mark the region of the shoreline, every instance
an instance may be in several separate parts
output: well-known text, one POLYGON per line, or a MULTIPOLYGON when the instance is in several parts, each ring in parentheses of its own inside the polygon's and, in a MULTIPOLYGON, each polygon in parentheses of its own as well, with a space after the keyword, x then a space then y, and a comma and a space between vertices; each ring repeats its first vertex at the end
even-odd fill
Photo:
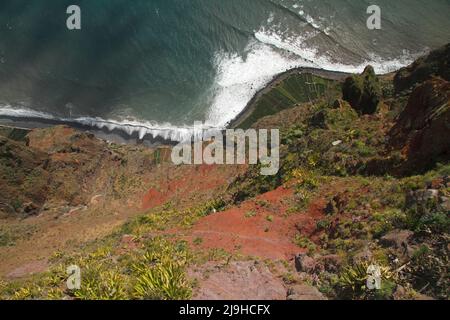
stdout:
MULTIPOLYGON (((143 139, 139 139, 139 133, 134 131, 131 135, 118 128, 110 130, 105 127, 101 128, 85 125, 80 123, 54 119, 48 119, 33 117, 0 116, 0 126, 27 130, 31 130, 41 128, 46 128, 59 125, 66 125, 82 131, 89 132, 93 134, 100 139, 121 144, 129 144, 144 145, 150 147, 155 147, 164 145, 169 146, 173 146, 179 142, 175 141, 159 136, 155 138, 149 134, 146 134, 143 139)), ((351 74, 337 71, 332 71, 316 68, 306 68, 300 67, 298 68, 290 69, 282 73, 275 75, 262 89, 258 91, 239 114, 226 125, 226 129, 235 129, 251 115, 255 109, 256 104, 262 96, 271 90, 278 84, 294 74, 308 73, 331 80, 341 81, 351 74)))
POLYGON ((312 68, 298 67, 299 68, 290 69, 284 72, 277 75, 266 85, 256 93, 253 97, 247 104, 245 108, 232 120, 228 123, 227 128, 234 129, 244 122, 255 110, 256 105, 260 98, 271 90, 281 82, 287 79, 292 75, 297 74, 310 74, 330 80, 341 81, 348 77, 352 73, 348 73, 336 71, 331 71, 323 69, 316 68, 312 68))
POLYGON ((50 119, 40 119, 23 117, 21 118, 2 116, 4 117, 0 117, 0 128, 5 128, 29 131, 36 129, 40 129, 63 125, 85 132, 94 134, 98 139, 119 144, 136 145, 143 145, 147 147, 153 148, 161 146, 172 146, 176 144, 176 142, 159 137, 154 138, 150 136, 140 139, 137 131, 130 135, 120 129, 115 129, 111 130, 104 128, 98 128, 71 122, 61 121, 50 119))

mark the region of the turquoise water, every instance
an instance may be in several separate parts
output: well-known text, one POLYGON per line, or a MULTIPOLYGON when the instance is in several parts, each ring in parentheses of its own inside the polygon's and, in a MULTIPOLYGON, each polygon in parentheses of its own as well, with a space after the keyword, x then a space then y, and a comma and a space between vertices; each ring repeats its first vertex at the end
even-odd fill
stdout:
POLYGON ((142 134, 161 135, 177 139, 197 121, 203 121, 212 126, 223 126, 240 112, 255 93, 277 74, 293 67, 305 66, 352 72, 359 71, 368 63, 373 64, 378 72, 390 72, 409 63, 420 54, 450 41, 450 1, 388 0, 368 1, 330 0, 313 1, 285 0, 70 0, 1 0, 0 5, 0 115, 57 118, 96 126, 119 127, 129 133, 136 129, 142 134), (382 8, 382 30, 371 31, 366 28, 366 8, 375 2, 382 8), (66 8, 72 4, 80 5, 82 12, 82 30, 69 32, 66 27, 66 8))

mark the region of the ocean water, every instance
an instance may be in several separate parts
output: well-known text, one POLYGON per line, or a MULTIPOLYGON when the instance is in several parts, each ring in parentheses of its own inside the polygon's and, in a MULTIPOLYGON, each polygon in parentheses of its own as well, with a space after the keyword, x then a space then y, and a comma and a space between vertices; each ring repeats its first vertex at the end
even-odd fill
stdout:
POLYGON ((222 127, 240 113, 252 97, 277 74, 294 67, 304 66, 340 71, 359 72, 370 62, 379 73, 390 72, 408 64, 421 55, 450 41, 450 0, 376 0, 132 0, 0 0, 0 116, 59 119, 70 122, 112 129, 118 128, 129 134, 137 131, 141 137, 148 135, 180 140, 188 134, 195 121, 203 121, 206 126, 222 127), (70 32, 66 27, 66 8, 73 4, 80 5, 82 12, 82 30, 70 32), (372 4, 378 4, 382 10, 382 30, 368 30, 366 8, 372 4))

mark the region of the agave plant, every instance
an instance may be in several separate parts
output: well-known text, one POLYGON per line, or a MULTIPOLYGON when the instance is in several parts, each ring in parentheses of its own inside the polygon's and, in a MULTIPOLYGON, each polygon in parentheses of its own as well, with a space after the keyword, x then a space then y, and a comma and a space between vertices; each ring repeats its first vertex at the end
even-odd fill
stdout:
POLYGON ((136 276, 136 282, 134 286, 134 296, 139 299, 163 299, 170 300, 189 299, 191 295, 191 288, 186 276, 185 269, 188 263, 188 253, 182 248, 178 248, 168 241, 161 239, 154 239, 149 245, 148 250, 140 261, 132 266, 133 272, 136 276))
MULTIPOLYGON (((367 261, 363 261, 347 267, 341 273, 338 281, 339 291, 342 291, 344 297, 346 296, 352 298, 367 298, 373 293, 372 290, 367 287, 367 282, 369 275, 368 271, 369 267, 374 264, 367 261)), ((385 282, 389 282, 395 279, 395 273, 391 271, 390 267, 384 266, 379 266, 381 273, 381 280, 385 282)))

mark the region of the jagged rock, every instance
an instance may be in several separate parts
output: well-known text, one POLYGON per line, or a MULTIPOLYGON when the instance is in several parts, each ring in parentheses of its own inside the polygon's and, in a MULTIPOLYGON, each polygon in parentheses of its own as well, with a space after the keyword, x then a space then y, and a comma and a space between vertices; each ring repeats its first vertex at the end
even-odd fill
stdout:
POLYGON ((25 144, 0 136, 0 210, 8 214, 22 213, 28 216, 34 215, 39 213, 41 207, 45 203, 48 191, 48 173, 42 169, 48 159, 44 153, 28 148, 25 144))
POLYGON ((336 205, 334 201, 333 200, 329 202, 328 203, 324 210, 327 215, 333 215, 337 213, 338 213, 338 208, 337 210, 336 205))
POLYGON ((67 126, 57 126, 43 129, 33 130, 27 135, 28 142, 28 146, 46 153, 52 154, 55 153, 76 153, 93 154, 101 152, 105 143, 95 138, 93 134, 85 132, 80 132, 67 126))
POLYGON ((423 190, 411 191, 409 192, 406 197, 406 205, 408 208, 420 206, 422 207, 426 207, 429 201, 434 201, 438 202, 439 198, 439 191, 434 189, 427 189, 429 190, 421 189, 423 190))
POLYGON ((303 284, 301 285, 296 285, 288 289, 287 300, 303 301, 322 300, 326 300, 326 299, 322 293, 316 288, 308 285, 303 284))
POLYGON ((344 83, 342 91, 344 100, 350 103, 351 106, 360 114, 374 114, 377 110, 379 104, 381 100, 382 92, 378 79, 372 66, 368 66, 361 75, 355 75, 347 78, 344 83))
POLYGON ((189 272, 191 277, 198 279, 198 287, 194 295, 193 300, 286 300, 286 289, 281 279, 272 273, 266 265, 249 261, 242 262, 232 262, 226 266, 209 263, 189 272))
POLYGON ((443 210, 449 212, 450 212, 450 198, 446 197, 441 197, 440 200, 440 205, 442 209, 443 210))
POLYGON ((444 187, 449 188, 450 188, 450 176, 445 176, 444 179, 444 187))
POLYGON ((298 254, 295 258, 295 266, 297 271, 300 272, 312 273, 315 270, 317 263, 314 259, 310 257, 306 254, 302 253, 303 254, 298 254))
POLYGON ((342 265, 343 261, 341 256, 333 254, 335 255, 329 255, 321 256, 321 257, 317 259, 320 265, 322 265, 324 270, 328 272, 335 273, 339 271, 342 265))
POLYGON ((398 71, 394 79, 394 85, 396 92, 400 92, 409 88, 418 83, 424 82, 434 76, 438 76, 450 82, 450 44, 448 44, 444 47, 432 52, 426 57, 416 60, 413 64, 398 71))
POLYGON ((348 202, 348 198, 346 194, 344 193, 339 193, 330 200, 327 204, 324 211, 328 215, 332 215, 340 213, 342 213, 344 209, 348 202))
POLYGON ((30 202, 23 205, 23 213, 27 216, 31 216, 39 214, 41 205, 36 205, 35 203, 31 202, 30 202))
POLYGON ((390 232, 381 238, 380 244, 386 247, 393 247, 397 249, 402 249, 407 250, 410 240, 414 234, 412 231, 406 230, 395 230, 390 232))
POLYGON ((439 190, 431 189, 429 189, 424 192, 424 199, 427 200, 437 199, 439 195, 439 190))
POLYGON ((424 170, 433 165, 439 161, 447 161, 450 157, 450 125, 450 82, 438 78, 434 78, 416 88, 410 96, 408 104, 399 116, 395 125, 389 133, 389 145, 392 150, 400 150, 406 157, 406 169, 413 170, 424 170))

